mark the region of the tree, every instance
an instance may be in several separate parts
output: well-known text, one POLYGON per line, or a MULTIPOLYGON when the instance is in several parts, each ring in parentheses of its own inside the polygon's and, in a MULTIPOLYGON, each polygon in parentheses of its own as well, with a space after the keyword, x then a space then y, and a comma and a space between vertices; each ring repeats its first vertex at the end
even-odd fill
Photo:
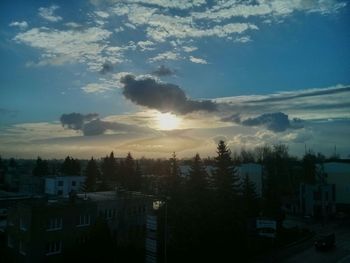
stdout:
MULTIPOLYGON (((136 172, 135 162, 130 152, 129 152, 126 157, 123 163, 123 167, 122 172, 123 173, 122 177, 124 180, 124 186, 128 189, 134 191, 140 190, 141 182, 141 174, 136 172)), ((140 172, 139 169, 138 172, 140 172)))
POLYGON ((117 175, 118 175, 117 171, 118 167, 117 162, 114 156, 114 153, 112 152, 111 151, 110 155, 103 158, 101 166, 102 174, 102 181, 104 186, 108 188, 107 185, 109 185, 111 183, 117 184, 121 184, 121 178, 118 178, 117 175))
POLYGON ((173 198, 175 195, 179 195, 181 190, 180 187, 181 187, 181 183, 180 170, 177 158, 175 152, 174 152, 169 160, 169 168, 168 175, 164 178, 165 180, 165 194, 173 198))
POLYGON ((288 147, 282 144, 278 144, 273 146, 272 150, 265 155, 263 160, 264 170, 264 211, 266 215, 271 216, 279 216, 280 213, 281 203, 283 195, 288 195, 292 194, 291 180, 290 179, 292 169, 291 168, 291 159, 288 152, 288 147))
POLYGON ((316 177, 316 165, 317 157, 310 151, 304 155, 302 160, 303 168, 303 179, 304 183, 311 184, 315 183, 316 177))
POLYGON ((193 196, 198 198, 202 198, 208 187, 207 176, 204 166, 198 153, 197 153, 193 159, 193 161, 190 167, 189 176, 188 183, 187 181, 188 190, 189 194, 193 196))
POLYGON ((100 176, 100 172, 98 166, 96 162, 92 157, 88 163, 85 172, 86 179, 85 184, 85 191, 90 192, 95 191, 96 189, 96 182, 97 180, 100 176))
POLYGON ((49 174, 49 170, 48 163, 46 160, 42 160, 39 156, 36 161, 36 163, 32 171, 32 175, 37 176, 45 176, 49 174))
POLYGON ((248 175, 246 175, 243 180, 242 187, 242 206, 245 211, 245 214, 247 218, 256 217, 259 213, 259 206, 258 199, 256 191, 256 187, 254 183, 249 179, 248 175))
POLYGON ((80 175, 81 171, 81 168, 80 163, 78 159, 71 158, 70 156, 67 156, 61 166, 61 172, 66 175, 71 175, 73 176, 80 175))
POLYGON ((237 199, 239 193, 240 185, 236 167, 234 165, 231 156, 231 151, 227 147, 224 141, 221 140, 218 145, 217 150, 217 156, 215 159, 215 170, 213 171, 214 179, 214 187, 218 195, 224 200, 229 200, 233 201, 233 199, 237 199))

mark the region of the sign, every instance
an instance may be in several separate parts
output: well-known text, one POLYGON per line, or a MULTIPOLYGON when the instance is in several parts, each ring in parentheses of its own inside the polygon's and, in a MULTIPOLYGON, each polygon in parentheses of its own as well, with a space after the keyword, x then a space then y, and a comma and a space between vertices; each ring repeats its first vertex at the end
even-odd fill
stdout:
POLYGON ((276 236, 276 232, 277 224, 275 220, 265 219, 257 219, 256 222, 256 228, 259 236, 262 236, 270 238, 275 238, 276 236))

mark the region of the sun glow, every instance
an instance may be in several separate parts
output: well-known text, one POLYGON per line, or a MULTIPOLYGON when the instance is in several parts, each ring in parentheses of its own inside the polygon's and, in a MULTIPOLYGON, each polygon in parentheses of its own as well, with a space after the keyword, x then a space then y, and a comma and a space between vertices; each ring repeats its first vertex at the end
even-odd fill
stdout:
POLYGON ((158 129, 163 130, 173 130, 178 128, 182 120, 175 115, 171 113, 159 113, 156 118, 157 122, 158 129))

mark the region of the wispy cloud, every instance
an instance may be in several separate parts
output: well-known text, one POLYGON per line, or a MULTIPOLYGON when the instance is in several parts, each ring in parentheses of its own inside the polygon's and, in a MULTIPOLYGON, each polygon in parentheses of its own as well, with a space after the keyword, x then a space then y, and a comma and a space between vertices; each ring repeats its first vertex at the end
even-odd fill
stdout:
POLYGON ((28 23, 25 21, 20 21, 22 22, 16 21, 12 22, 9 24, 9 26, 14 27, 18 27, 19 29, 24 30, 28 27, 28 23))
POLYGON ((190 56, 189 59, 191 62, 199 64, 208 64, 208 63, 205 59, 193 57, 194 56, 190 56))
POLYGON ((166 60, 177 60, 181 59, 181 58, 178 53, 171 51, 167 51, 162 53, 161 53, 157 55, 156 56, 149 59, 150 62, 156 62, 166 60))
POLYGON ((16 42, 26 44, 42 51, 43 53, 40 60, 40 65, 50 64, 53 65, 58 65, 69 62, 82 63, 86 64, 91 71, 98 71, 102 70, 103 66, 108 57, 111 63, 120 63, 122 60, 122 54, 124 49, 120 47, 106 46, 106 41, 112 33, 110 31, 96 27, 91 27, 81 31, 71 30, 59 30, 42 27, 40 28, 33 28, 25 32, 17 34, 14 39, 16 42))
POLYGON ((48 21, 53 22, 57 22, 63 19, 61 18, 63 17, 54 14, 57 9, 59 9, 59 6, 55 5, 51 5, 50 7, 41 7, 40 6, 38 15, 48 21))

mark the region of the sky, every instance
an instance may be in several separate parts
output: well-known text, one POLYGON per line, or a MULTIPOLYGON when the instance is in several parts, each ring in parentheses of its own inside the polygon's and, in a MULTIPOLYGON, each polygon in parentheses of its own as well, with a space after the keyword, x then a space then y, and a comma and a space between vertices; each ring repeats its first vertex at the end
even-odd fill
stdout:
POLYGON ((334 0, 210 0, 91 0, 63 1, 5 0, 0 2, 0 153, 1 157, 33 158, 62 158, 69 155, 79 158, 101 157, 112 151, 118 156, 125 156, 129 151, 136 157, 169 157, 174 150, 180 158, 190 157, 198 152, 203 157, 215 155, 218 140, 225 140, 232 151, 282 143, 288 145, 291 154, 301 156, 306 149, 330 155, 336 151, 344 159, 350 155, 350 1, 334 0))

